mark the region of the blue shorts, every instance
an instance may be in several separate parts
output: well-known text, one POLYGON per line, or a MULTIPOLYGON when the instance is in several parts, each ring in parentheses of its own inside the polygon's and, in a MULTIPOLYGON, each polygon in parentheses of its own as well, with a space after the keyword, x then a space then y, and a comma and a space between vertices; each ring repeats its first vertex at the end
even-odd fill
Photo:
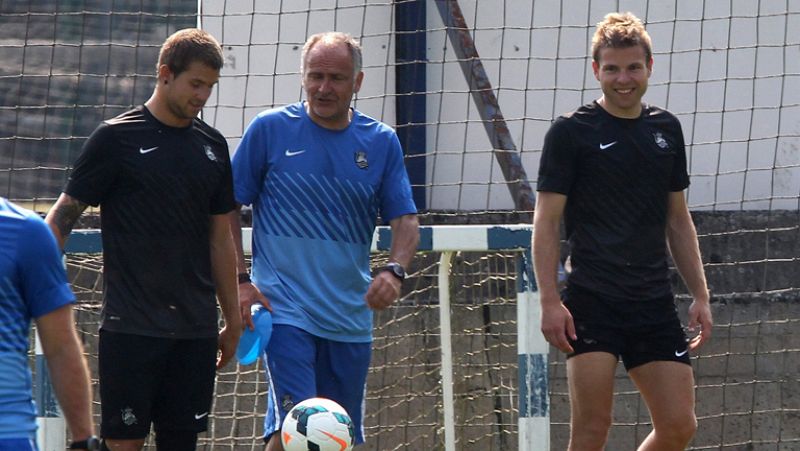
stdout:
POLYGON ((0 451, 38 451, 37 445, 33 439, 23 438, 18 438, 16 439, 0 439, 0 451))
POLYGON ((366 385, 366 379, 371 357, 371 343, 352 343, 333 341, 314 336, 301 329, 289 325, 275 324, 266 353, 267 366, 266 376, 269 387, 263 439, 267 441, 271 435, 279 430, 284 417, 295 404, 312 397, 322 397, 334 400, 347 411, 353 422, 356 435, 356 444, 364 442, 362 423, 366 385))

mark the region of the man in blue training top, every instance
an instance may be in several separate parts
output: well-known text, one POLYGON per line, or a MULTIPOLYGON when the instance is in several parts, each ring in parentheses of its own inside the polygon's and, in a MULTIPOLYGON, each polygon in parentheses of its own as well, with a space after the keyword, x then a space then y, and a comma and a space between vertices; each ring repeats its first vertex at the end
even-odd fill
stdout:
POLYGON ((232 160, 236 203, 253 206, 253 265, 251 282, 241 248, 241 228, 238 214, 232 215, 232 230, 238 247, 240 307, 245 322, 251 328, 250 306, 257 301, 273 311, 274 329, 266 353, 269 392, 264 438, 269 451, 282 450, 279 434, 282 419, 295 404, 317 395, 335 400, 352 416, 356 430, 356 443, 363 442, 362 415, 366 378, 371 356, 372 309, 385 309, 398 299, 407 264, 411 262, 419 240, 418 221, 399 141, 392 128, 349 107, 353 96, 359 89, 363 79, 360 44, 346 33, 327 32, 311 36, 305 43, 301 57, 301 77, 307 100, 260 113, 248 127, 232 160), (370 277, 369 252, 378 214, 391 226, 393 239, 388 265, 370 277))
POLYGON ((35 320, 56 395, 74 441, 70 449, 96 450, 100 444, 93 435, 89 374, 81 345, 75 332, 72 305, 76 299, 69 288, 56 241, 44 221, 35 214, 0 197, 0 451, 36 451, 36 412, 31 393, 31 374, 28 360, 30 320, 35 320))

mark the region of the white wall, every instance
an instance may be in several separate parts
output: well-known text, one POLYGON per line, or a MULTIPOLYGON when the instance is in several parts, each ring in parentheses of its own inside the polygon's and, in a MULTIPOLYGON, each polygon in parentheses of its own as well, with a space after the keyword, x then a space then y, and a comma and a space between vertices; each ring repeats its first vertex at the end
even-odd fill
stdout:
POLYGON ((218 86, 204 111, 204 119, 215 126, 228 138, 232 153, 235 149, 246 126, 259 111, 302 100, 302 92, 299 75, 301 50, 306 38, 314 33, 333 30, 350 33, 362 42, 364 82, 355 102, 356 107, 363 112, 393 125, 395 121, 394 99, 383 94, 395 92, 393 68, 385 63, 394 62, 393 7, 389 2, 370 1, 366 7, 364 0, 311 0, 307 1, 255 0, 227 0, 223 1, 202 1, 201 6, 201 26, 218 38, 223 46, 226 63, 218 86))
MULTIPOLYGON (((588 56, 593 27, 608 11, 631 11, 645 20, 654 44, 655 64, 646 101, 669 109, 681 119, 687 143, 690 175, 689 202, 692 209, 798 209, 800 181, 800 0, 770 0, 752 1, 648 0, 460 0, 460 5, 516 145, 534 188, 543 137, 552 119, 600 96, 588 56)), ((393 6, 385 0, 237 1, 203 1, 203 26, 222 40, 228 60, 215 100, 204 116, 228 136, 233 150, 245 126, 259 110, 301 99, 298 70, 300 50, 307 34, 328 29, 347 31, 363 39, 366 79, 356 104, 362 111, 395 126, 393 6)), ((427 160, 428 208, 471 210, 511 209, 513 205, 503 178, 433 0, 427 3, 428 29, 427 104, 427 160)))

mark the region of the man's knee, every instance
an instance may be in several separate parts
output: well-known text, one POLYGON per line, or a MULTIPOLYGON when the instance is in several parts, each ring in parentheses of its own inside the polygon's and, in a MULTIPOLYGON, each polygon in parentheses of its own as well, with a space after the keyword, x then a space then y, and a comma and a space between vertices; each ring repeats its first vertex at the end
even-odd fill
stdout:
POLYGON ((654 421, 653 427, 656 431, 657 435, 672 442, 679 443, 688 443, 696 433, 697 427, 697 421, 694 415, 685 416, 654 421))
POLYGON ((264 451, 283 451, 283 447, 282 443, 280 439, 280 431, 276 431, 278 432, 273 433, 269 438, 265 440, 265 444, 264 451))
POLYGON ((592 415, 588 415, 581 418, 573 418, 571 426, 570 449, 581 450, 603 450, 607 441, 612 421, 611 415, 598 414, 592 415))

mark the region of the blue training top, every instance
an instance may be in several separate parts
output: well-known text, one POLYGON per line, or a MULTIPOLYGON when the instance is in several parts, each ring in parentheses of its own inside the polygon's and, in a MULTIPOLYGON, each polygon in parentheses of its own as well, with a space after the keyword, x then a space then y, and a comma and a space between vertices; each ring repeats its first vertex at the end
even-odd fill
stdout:
POLYGON ((36 430, 36 411, 32 398, 31 374, 28 359, 30 318, 38 318, 74 301, 74 296, 69 287, 59 251, 51 231, 38 215, 0 198, 0 439, 19 438, 34 438, 36 430))
POLYGON ((273 323, 299 327, 316 336, 342 342, 369 342, 372 338, 372 314, 363 298, 370 282, 369 252, 378 213, 385 223, 402 215, 417 213, 396 132, 387 125, 353 110, 352 122, 343 130, 331 130, 318 126, 308 116, 302 102, 262 112, 249 125, 232 160, 235 197, 238 204, 253 205, 253 281, 270 301, 273 308, 273 323))

